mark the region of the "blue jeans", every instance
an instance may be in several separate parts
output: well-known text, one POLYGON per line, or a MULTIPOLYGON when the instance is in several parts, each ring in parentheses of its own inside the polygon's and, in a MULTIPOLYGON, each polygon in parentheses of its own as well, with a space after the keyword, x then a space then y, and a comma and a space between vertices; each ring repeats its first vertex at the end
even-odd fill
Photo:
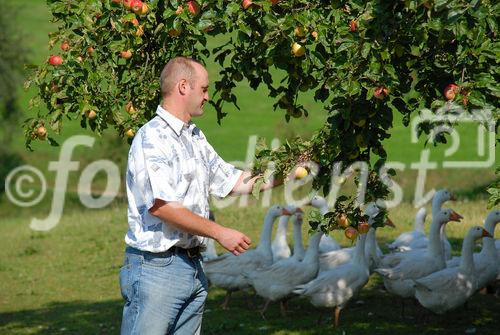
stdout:
POLYGON ((201 256, 190 257, 184 252, 176 250, 156 254, 126 247, 124 266, 120 270, 120 284, 122 296, 125 300, 121 330, 121 335, 164 335, 168 334, 185 335, 200 334, 203 311, 208 289, 208 283, 201 266, 201 256))

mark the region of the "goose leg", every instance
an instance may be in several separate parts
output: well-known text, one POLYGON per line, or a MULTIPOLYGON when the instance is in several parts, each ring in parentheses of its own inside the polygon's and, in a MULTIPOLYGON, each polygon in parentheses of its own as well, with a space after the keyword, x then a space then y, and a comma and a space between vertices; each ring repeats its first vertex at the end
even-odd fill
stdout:
POLYGON ((288 309, 287 302, 289 301, 285 299, 280 301, 280 310, 282 317, 285 317, 288 309))
POLYGON ((403 297, 401 300, 401 318, 404 319, 405 319, 405 300, 403 297))
POLYGON ((335 307, 334 314, 334 326, 336 329, 339 325, 339 321, 341 308, 340 309, 337 305, 337 307, 335 307))
POLYGON ((227 291, 226 294, 224 302, 221 304, 221 308, 224 310, 227 310, 228 308, 228 304, 232 293, 231 291, 227 291))
POLYGON ((270 299, 267 299, 263 307, 260 312, 261 316, 264 320, 266 320, 265 316, 265 312, 266 312, 269 305, 271 301, 270 299))

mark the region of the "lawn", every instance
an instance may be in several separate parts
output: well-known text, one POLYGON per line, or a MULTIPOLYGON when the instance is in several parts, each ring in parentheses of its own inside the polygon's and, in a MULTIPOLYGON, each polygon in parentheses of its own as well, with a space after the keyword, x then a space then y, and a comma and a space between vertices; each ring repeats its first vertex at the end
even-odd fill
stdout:
MULTIPOLYGON (((117 334, 119 328, 122 304, 118 283, 118 272, 122 261, 126 228, 126 201, 123 190, 110 205, 100 210, 90 210, 83 207, 76 191, 81 172, 90 163, 98 159, 111 159, 124 172, 128 145, 111 132, 98 137, 93 148, 78 147, 71 157, 80 163, 79 171, 70 173, 62 220, 54 229, 44 233, 31 230, 29 226, 32 217, 45 218, 50 212, 54 188, 55 172, 47 170, 49 162, 57 160, 60 149, 44 143, 36 143, 34 152, 25 151, 21 128, 12 130, 16 136, 12 148, 21 154, 27 163, 40 169, 47 179, 49 191, 40 204, 27 208, 15 207, 4 195, 0 197, 0 234, 3 249, 0 262, 0 334, 117 334)), ((225 293, 215 287, 210 290, 203 327, 203 334, 398 334, 497 334, 500 315, 500 300, 491 295, 475 295, 466 309, 461 308, 442 317, 422 317, 422 308, 409 304, 407 319, 400 318, 399 300, 382 290, 379 277, 374 275, 358 298, 343 311, 341 331, 332 331, 330 311, 313 308, 307 300, 295 299, 290 301, 290 311, 287 317, 280 317, 278 305, 272 305, 264 321, 256 309, 262 302, 260 298, 250 298, 244 293, 236 294, 228 312, 218 309, 225 293), (323 320, 317 323, 320 314, 323 320), (254 306, 248 306, 248 299, 254 306)), ((243 81, 237 88, 241 111, 227 105, 228 115, 219 127, 216 122, 214 110, 208 106, 204 117, 196 120, 218 152, 228 161, 245 161, 250 135, 264 136, 269 144, 273 138, 282 140, 298 135, 307 137, 324 123, 326 116, 320 105, 307 94, 302 99, 311 112, 308 118, 294 119, 286 124, 283 111, 272 111, 273 102, 264 90, 252 91, 243 81)), ((447 187, 459 196, 459 201, 447 204, 466 217, 463 224, 451 223, 447 229, 455 254, 459 253, 462 239, 469 226, 481 224, 487 213, 485 188, 494 178, 493 169, 445 169, 439 168, 428 173, 425 189, 447 187)), ((396 229, 383 228, 377 235, 382 248, 400 233, 411 228, 416 210, 412 204, 418 172, 410 168, 411 162, 418 162, 424 139, 414 144, 410 142, 410 130, 402 126, 400 118, 396 117, 391 139, 386 142, 390 161, 401 161, 405 167, 394 180, 404 189, 404 202, 390 211, 390 216, 397 225, 396 229)), ((42 63, 49 53, 47 33, 54 27, 49 21, 50 15, 44 1, 18 0, 14 4, 19 10, 17 19, 34 63, 42 63)), ((215 209, 218 222, 240 229, 257 241, 267 206, 252 198, 247 207, 235 205, 222 209, 215 209)), ((459 129, 461 142, 458 153, 451 157, 444 156, 449 144, 431 149, 432 161, 484 159, 477 154, 477 127, 462 125, 459 129)), ((56 136, 60 143, 74 134, 96 135, 80 129, 79 122, 67 123, 61 135, 56 136)), ((23 92, 20 87, 20 103, 24 117, 35 113, 28 109, 28 102, 34 91, 23 92)), ((93 190, 97 193, 105 187, 106 176, 101 174, 93 181, 93 190)), ((284 203, 282 188, 272 192, 270 203, 284 203)), ((350 245, 341 232, 332 232, 333 236, 345 246, 350 245)), ((212 81, 217 75, 217 68, 209 62, 208 67, 212 81)), ((307 229, 304 224, 304 242, 307 229)))

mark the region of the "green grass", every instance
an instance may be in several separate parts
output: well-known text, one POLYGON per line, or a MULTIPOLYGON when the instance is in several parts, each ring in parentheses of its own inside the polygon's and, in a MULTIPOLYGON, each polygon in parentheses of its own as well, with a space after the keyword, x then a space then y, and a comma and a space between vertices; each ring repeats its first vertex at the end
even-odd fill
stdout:
MULTIPOLYGON (((0 334, 115 334, 119 328, 122 304, 118 282, 118 272, 122 261, 126 228, 126 205, 118 202, 104 210, 88 210, 71 205, 56 228, 46 233, 34 232, 28 228, 28 215, 0 219, 0 226, 3 251, 0 257, 0 334)), ((381 289, 379 277, 373 275, 368 285, 357 299, 342 312, 342 328, 346 333, 367 334, 389 334, 395 330, 399 333, 418 334, 452 334, 461 333, 470 328, 476 328, 478 334, 493 334, 496 329, 496 321, 500 316, 500 300, 491 296, 476 295, 469 304, 469 311, 459 309, 442 317, 431 317, 426 321, 414 319, 422 313, 421 308, 411 305, 407 308, 410 319, 400 319, 398 300, 381 289)), ((267 314, 267 320, 263 320, 256 309, 263 301, 259 298, 248 299, 245 293, 236 293, 231 303, 229 312, 222 311, 218 306, 223 300, 225 292, 211 287, 203 327, 203 334, 320 334, 331 331, 331 311, 313 308, 306 299, 294 299, 290 301, 291 310, 286 318, 280 318, 278 304, 273 304, 267 314), (316 325, 319 314, 324 314, 323 323, 316 325), (247 300, 253 301, 254 307, 247 306, 247 300)), ((251 206, 242 208, 235 206, 216 211, 217 220, 222 224, 241 229, 257 242, 266 209, 251 201, 251 206)), ((456 254, 460 248, 461 240, 470 225, 479 224, 485 215, 485 201, 452 203, 448 204, 466 217, 464 224, 449 223, 447 231, 456 254)), ((379 231, 378 240, 381 247, 393 239, 401 232, 411 228, 415 210, 408 204, 404 204, 391 211, 391 217, 397 225, 396 229, 384 228, 379 231)), ((333 236, 344 246, 351 245, 339 232, 333 232, 333 236)), ((273 196, 273 203, 283 196, 279 188, 273 196)), ((308 241, 304 225, 304 242, 308 241)))

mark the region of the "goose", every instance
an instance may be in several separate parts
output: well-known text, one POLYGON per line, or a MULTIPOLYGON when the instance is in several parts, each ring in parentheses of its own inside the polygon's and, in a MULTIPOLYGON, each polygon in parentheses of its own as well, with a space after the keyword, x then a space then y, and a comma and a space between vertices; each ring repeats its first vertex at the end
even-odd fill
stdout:
MULTIPOLYGON (((412 253, 416 255, 424 253, 428 249, 429 239, 425 236, 422 238, 413 240, 412 245, 407 245, 405 249, 402 251, 386 255, 385 255, 381 261, 381 267, 395 267, 405 256, 403 251, 412 253)), ((447 201, 456 199, 452 193, 445 189, 441 189, 434 194, 432 201, 432 218, 440 212, 443 204, 447 201)), ((448 240, 443 225, 439 233, 441 243, 444 250, 445 259, 451 259, 451 245, 448 240)))
MULTIPOLYGON (((323 235, 320 242, 319 247, 319 252, 320 254, 335 250, 340 250, 341 246, 329 235, 323 235)), ((326 199, 320 196, 315 195, 308 204, 318 209, 321 215, 325 215, 328 211, 328 205, 326 199)))
MULTIPOLYGON (((498 265, 500 260, 498 257, 493 238, 496 224, 500 222, 500 210, 496 209, 496 210, 491 211, 485 220, 484 227, 491 235, 483 237, 483 246, 480 252, 473 255, 475 268, 477 275, 477 279, 479 288, 482 288, 496 279, 498 272, 498 265)), ((461 257, 454 257, 446 263, 449 268, 460 266, 461 262, 462 262, 461 257)))
POLYGON ((293 293, 307 297, 314 306, 321 307, 334 307, 334 326, 338 328, 339 322, 340 312, 346 305, 352 297, 356 296, 364 285, 368 282, 369 276, 369 272, 367 260, 365 256, 365 242, 368 234, 361 233, 357 238, 354 257, 348 262, 328 271, 322 273, 310 282, 296 287, 293 291, 293 293))
POLYGON ((299 261, 303 260, 306 251, 305 250, 302 241, 302 232, 303 216, 303 212, 299 212, 294 215, 295 219, 294 223, 293 224, 293 242, 294 240, 293 253, 291 259, 297 260, 299 261))
POLYGON ((281 300, 281 314, 285 315, 285 307, 283 299, 287 299, 297 285, 304 284, 315 278, 319 269, 318 256, 319 243, 323 232, 316 232, 310 239, 309 245, 302 261, 293 258, 280 260, 269 267, 254 270, 250 273, 246 272, 243 274, 246 276, 258 295, 266 299, 266 303, 261 311, 261 315, 263 316, 268 307, 269 303, 273 301, 281 300))
MULTIPOLYGON (((355 251, 355 247, 348 248, 344 248, 340 250, 336 250, 321 254, 319 259, 320 263, 320 272, 328 271, 340 265, 347 263, 353 258, 355 251)), ((368 261, 371 272, 378 264, 381 257, 382 253, 376 241, 375 232, 377 229, 370 227, 365 244, 365 256, 368 261)), ((381 211, 375 203, 369 203, 365 209, 365 213, 369 218, 375 218, 378 214, 381 211)), ((387 219, 386 225, 394 227, 393 222, 387 219)))
POLYGON ((425 248, 425 244, 423 245, 415 244, 416 241, 423 241, 426 239, 424 231, 424 223, 426 218, 427 212, 424 206, 417 211, 415 219, 414 226, 414 230, 409 232, 405 232, 398 236, 395 241, 386 246, 392 251, 406 251, 417 248, 425 248))
MULTIPOLYGON (((290 215, 284 215, 279 218, 279 220, 274 240, 272 242, 271 246, 273 257, 273 263, 281 259, 287 258, 291 256, 291 251, 287 241, 288 223, 290 219, 290 215)), ((298 213, 299 209, 301 212, 302 210, 293 205, 287 205, 286 208, 290 213, 298 213)))
POLYGON ((413 297, 415 292, 412 279, 417 279, 423 277, 440 270, 446 267, 444 253, 440 239, 440 235, 441 227, 450 221, 455 221, 459 222, 463 218, 454 211, 450 209, 443 209, 434 215, 430 229, 429 237, 430 241, 427 249, 423 252, 408 252, 398 253, 402 256, 398 265, 392 268, 379 268, 374 271, 383 276, 386 289, 390 292, 405 298, 413 297))
POLYGON ((241 289, 249 288, 248 282, 242 274, 242 271, 270 265, 272 264, 271 236, 273 223, 277 217, 284 215, 292 215, 283 206, 275 205, 270 208, 267 213, 264 220, 264 226, 261 233, 260 242, 256 249, 249 250, 239 256, 235 256, 230 253, 226 253, 214 259, 208 261, 204 263, 204 270, 211 284, 215 286, 223 288, 227 290, 226 298, 222 305, 222 309, 226 309, 232 292, 241 289))
MULTIPOLYGON (((474 241, 482 237, 492 237, 488 231, 478 226, 470 228, 470 229, 463 242, 462 249, 462 257, 459 267, 447 268, 429 275, 425 277, 413 280, 415 291, 415 296, 423 307, 436 313, 440 314, 464 304, 469 297, 478 289, 478 274, 475 268, 473 255, 474 241)), ((491 266, 496 268, 496 264, 491 266)))

